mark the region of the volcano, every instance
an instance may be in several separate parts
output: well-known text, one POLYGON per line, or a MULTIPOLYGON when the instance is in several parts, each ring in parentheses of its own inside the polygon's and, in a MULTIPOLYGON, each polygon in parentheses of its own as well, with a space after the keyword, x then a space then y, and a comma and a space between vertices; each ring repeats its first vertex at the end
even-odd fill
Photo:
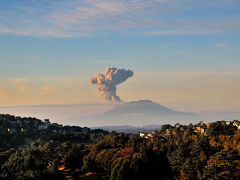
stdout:
POLYGON ((193 113, 176 111, 161 105, 150 100, 138 100, 140 101, 124 102, 118 103, 113 106, 113 108, 105 112, 105 113, 92 116, 85 117, 81 117, 70 119, 75 122, 81 126, 95 127, 100 126, 121 126, 126 125, 135 126, 158 125, 169 124, 173 125, 177 123, 183 124, 196 123, 200 122, 200 117, 193 113))
POLYGON ((105 111, 105 115, 141 115, 154 115, 152 114, 161 115, 179 115, 188 114, 190 113, 185 113, 172 110, 168 108, 157 103, 155 103, 150 100, 138 100, 140 101, 136 101, 121 103, 116 104, 112 109, 106 112, 105 111))

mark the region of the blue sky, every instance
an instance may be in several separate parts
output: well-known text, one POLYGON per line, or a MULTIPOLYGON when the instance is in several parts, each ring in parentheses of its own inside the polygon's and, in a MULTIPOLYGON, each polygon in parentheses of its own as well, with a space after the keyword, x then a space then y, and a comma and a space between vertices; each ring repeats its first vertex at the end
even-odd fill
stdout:
POLYGON ((179 108, 184 107, 186 109, 194 104, 200 108, 207 105, 213 109, 223 109, 226 103, 233 110, 240 108, 239 99, 240 65, 240 1, 236 0, 150 0, 146 1, 138 0, 86 0, 82 1, 64 0, 12 0, 10 1, 0 1, 0 84, 0 105, 53 104, 76 103, 94 103, 105 102, 95 94, 95 87, 88 84, 88 79, 98 72, 103 72, 106 67, 110 66, 131 69, 135 72, 135 76, 130 79, 118 89, 124 100, 135 100, 141 97, 152 99, 160 103, 179 108), (164 93, 170 87, 173 93, 166 96, 158 93, 157 89, 165 88, 164 93), (185 94, 182 86, 186 89, 190 87, 196 92, 190 98, 187 90, 185 94), (148 93, 138 88, 140 85, 147 84, 148 93), (207 81, 212 78, 214 72, 215 81, 209 85, 207 81), (206 95, 206 102, 196 98, 206 95), (90 93, 91 97, 86 100, 86 93, 90 93), (169 81, 165 82, 161 76, 166 77, 169 81), (213 89, 219 92, 211 94, 213 89), (182 95, 178 94, 181 89, 183 91, 182 95), (72 93, 66 95, 66 90, 72 93), (137 89, 138 93, 131 93, 137 89), (226 91, 233 93, 226 95, 226 91), (224 89, 229 86, 233 89, 224 89), (205 90, 206 94, 200 94, 205 90), (195 87, 202 90, 197 91, 195 87), (208 100, 213 96, 212 101, 208 100), (198 81, 197 86, 194 81, 198 81), (154 93, 150 93, 154 89, 154 93))

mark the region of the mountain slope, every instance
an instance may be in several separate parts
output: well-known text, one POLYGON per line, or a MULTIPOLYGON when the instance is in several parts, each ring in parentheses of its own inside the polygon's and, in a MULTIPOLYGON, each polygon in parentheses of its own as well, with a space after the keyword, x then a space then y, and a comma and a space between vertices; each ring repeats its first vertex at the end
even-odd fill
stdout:
POLYGON ((185 114, 186 115, 194 115, 191 113, 187 113, 175 111, 159 104, 155 103, 150 100, 138 100, 140 101, 135 101, 123 103, 116 104, 114 108, 104 113, 106 115, 124 115, 122 114, 129 115, 133 114, 140 115, 155 115, 153 114, 160 115, 177 115, 177 114, 181 115, 185 114))
POLYGON ((159 104, 153 102, 149 100, 139 100, 141 101, 124 102, 116 104, 113 108, 103 114, 96 115, 88 117, 82 117, 71 119, 80 125, 84 125, 92 127, 93 126, 118 126, 125 125, 138 126, 142 126, 152 124, 158 125, 167 124, 173 124, 180 123, 184 124, 193 123, 199 123, 200 117, 192 113, 180 112, 170 109, 159 104))

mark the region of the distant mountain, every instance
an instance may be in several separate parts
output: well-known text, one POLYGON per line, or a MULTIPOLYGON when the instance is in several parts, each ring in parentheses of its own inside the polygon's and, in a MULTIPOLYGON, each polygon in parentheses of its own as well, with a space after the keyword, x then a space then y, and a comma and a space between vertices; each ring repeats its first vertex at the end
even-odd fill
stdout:
POLYGON ((140 101, 136 101, 121 103, 116 104, 115 107, 104 113, 104 115, 119 115, 136 116, 153 115, 155 114, 163 116, 164 115, 168 115, 166 116, 173 115, 193 115, 193 113, 187 113, 175 111, 161 105, 157 103, 155 103, 150 100, 138 100, 140 101))
POLYGON ((97 129, 97 128, 105 130, 110 132, 114 130, 114 131, 119 132, 127 133, 136 134, 140 132, 145 133, 150 133, 155 130, 160 130, 162 126, 160 125, 148 125, 139 127, 133 126, 124 125, 122 126, 105 126, 97 127, 93 127, 93 129, 97 129))
POLYGON ((240 119, 240 112, 218 111, 210 111, 191 113, 181 112, 170 109, 159 104, 153 102, 149 100, 143 100, 139 101, 125 102, 114 104, 76 104, 72 105, 68 104, 58 105, 44 105, 22 106, 18 106, 0 107, 0 113, 5 114, 13 114, 17 116, 28 117, 35 117, 39 119, 50 119, 50 121, 66 125, 75 125, 91 127, 102 126, 117 126, 128 125, 141 128, 142 126, 149 125, 158 126, 164 124, 170 124, 174 125, 176 123, 188 124, 189 123, 197 123, 200 121, 208 122, 212 122, 222 120, 229 120, 240 119))
POLYGON ((202 111, 200 112, 195 113, 199 115, 202 117, 202 118, 204 122, 209 122, 225 120, 227 121, 238 120, 240 119, 240 112, 223 111, 202 111))
POLYGON ((157 103, 155 103, 150 100, 139 100, 141 101, 123 102, 115 104, 113 108, 106 112, 102 114, 86 117, 80 117, 71 119, 71 121, 75 121, 77 123, 86 125, 90 127, 103 126, 121 126, 125 125, 134 126, 159 125, 168 124, 174 124, 179 123, 184 124, 193 123, 197 123, 201 120, 199 116, 192 113, 176 111, 163 106, 157 103))
POLYGON ((75 121, 74 123, 70 120, 78 116, 78 120, 80 116, 92 116, 94 115, 103 113, 112 108, 112 104, 60 104, 58 105, 41 105, 19 106, 0 106, 0 113, 5 114, 14 114, 15 116, 28 117, 35 117, 39 119, 50 119, 51 122, 54 122, 66 125, 79 125, 79 123, 75 121))

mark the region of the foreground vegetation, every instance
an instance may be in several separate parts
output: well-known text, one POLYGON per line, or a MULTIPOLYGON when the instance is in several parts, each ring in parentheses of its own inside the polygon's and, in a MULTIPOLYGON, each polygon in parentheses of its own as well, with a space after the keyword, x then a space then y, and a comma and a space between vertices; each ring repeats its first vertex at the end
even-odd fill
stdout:
MULTIPOLYGON (((240 133, 238 121, 228 122, 222 121, 209 124, 200 123, 196 125, 183 126, 178 124, 174 126, 168 125, 164 125, 160 130, 148 135, 139 134, 135 135, 112 132, 103 136, 99 136, 88 140, 88 143, 75 143, 70 137, 74 134, 63 132, 59 133, 56 139, 49 130, 50 137, 46 139, 46 136, 41 136, 28 146, 24 147, 20 146, 6 147, 2 148, 0 154, 0 179, 99 179, 126 180, 175 179, 240 179, 240 133)), ((8 136, 15 136, 13 132, 8 136)))

